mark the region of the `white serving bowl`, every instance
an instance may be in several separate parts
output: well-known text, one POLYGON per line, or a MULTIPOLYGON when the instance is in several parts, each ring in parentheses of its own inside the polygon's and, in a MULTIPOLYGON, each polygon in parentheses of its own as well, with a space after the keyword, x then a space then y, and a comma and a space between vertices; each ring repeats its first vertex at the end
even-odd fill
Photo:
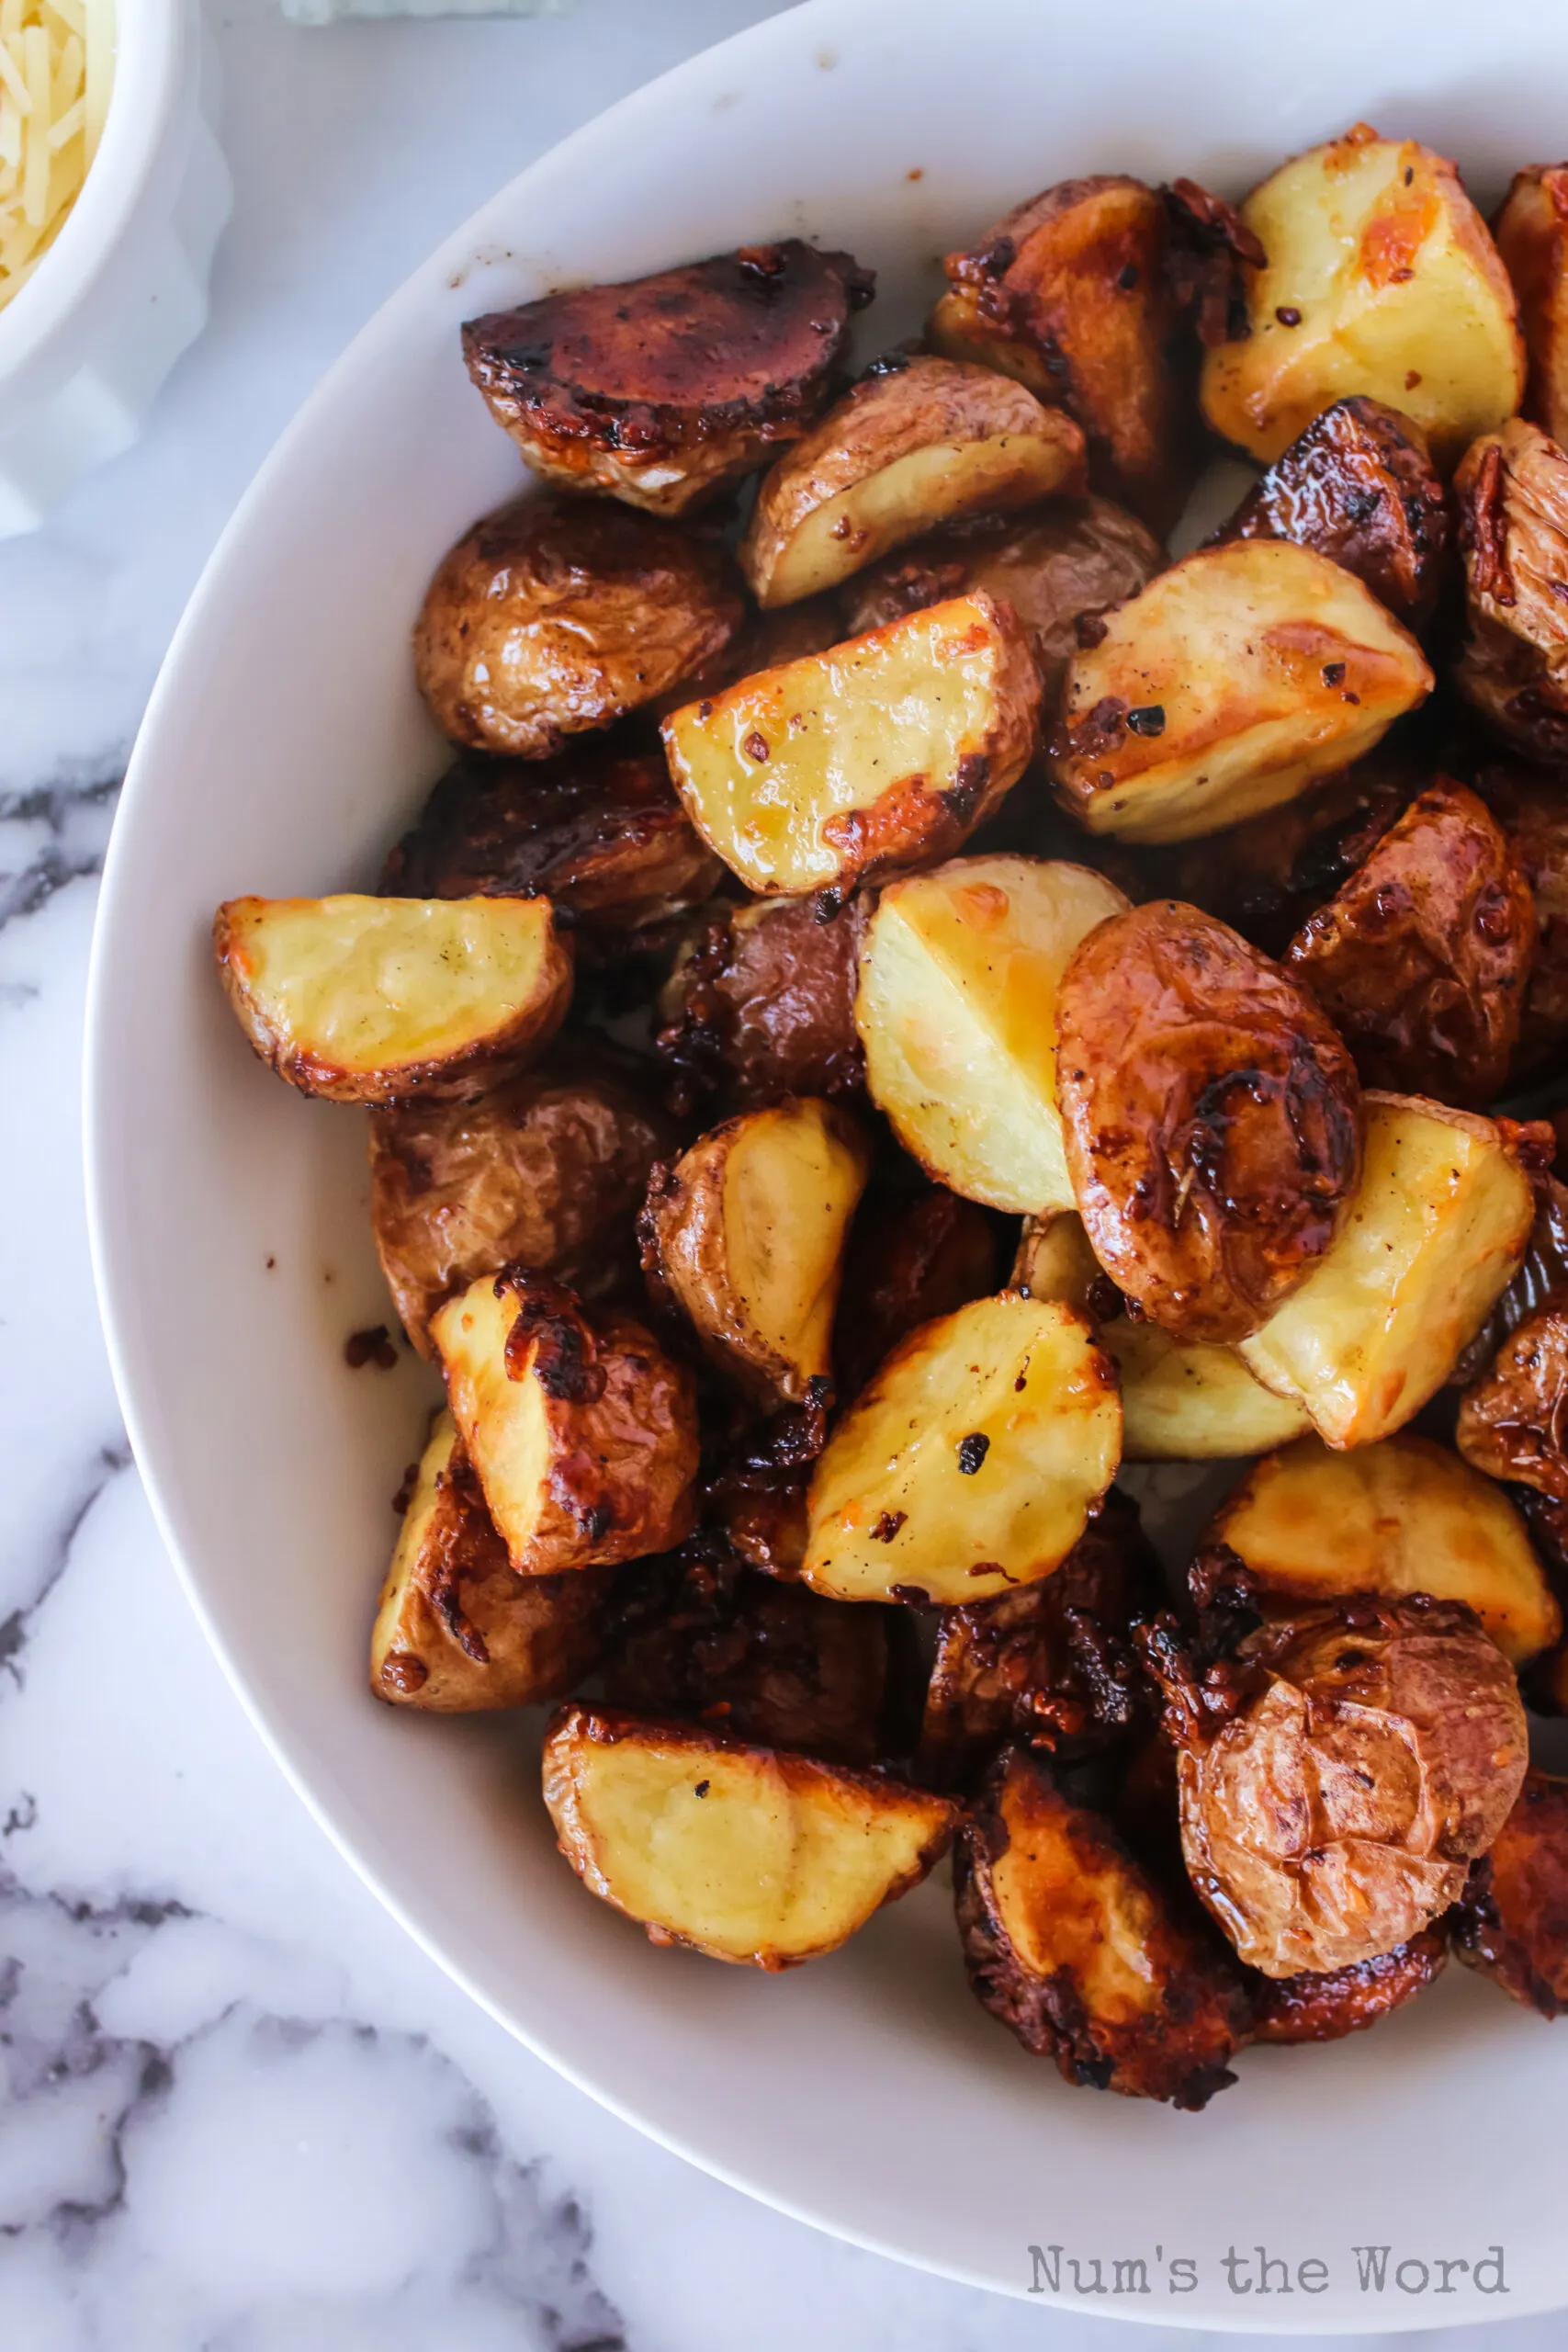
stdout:
POLYGON ((849 246, 884 276, 863 340, 873 348, 911 326, 940 280, 935 257, 1043 183, 1098 169, 1192 175, 1236 191, 1281 156, 1363 116, 1461 155, 1483 193, 1564 144, 1568 20, 1533 0, 1330 1, 1262 19, 1250 0, 1111 0, 1071 12, 1028 0, 817 0, 689 63, 567 141, 479 212, 368 325, 285 436, 228 531, 184 620, 139 741, 107 866, 94 969, 89 1047, 90 1184, 98 1272, 118 1382, 141 1467, 194 1603, 245 1702, 304 1798, 409 1930, 502 2021, 606 2104, 716 2173, 836 2233, 956 2277, 1052 2299, 1113 2314, 1192 2325, 1374 2331, 1519 2313, 1568 2301, 1561 2116, 1568 2108, 1568 2041, 1460 1969, 1370 2037, 1323 2050, 1248 2052, 1238 2082, 1198 2118, 1066 2087, 969 1999, 943 1887, 929 1883, 829 1959, 775 1980, 649 1947, 634 1927, 589 1897, 558 1859, 535 1781, 536 1724, 514 1719, 419 1719, 376 1705, 364 1687, 368 1616, 394 1527, 387 1504, 417 1442, 427 1375, 345 1369, 344 1335, 389 1315, 367 1234, 362 1119, 291 1095, 249 1054, 209 968, 210 911, 228 894, 362 888, 442 756, 413 692, 407 635, 434 561, 471 518, 517 488, 521 464, 464 377, 459 321, 567 281, 622 276, 789 232, 849 246), (1223 2257, 1258 2246, 1312 2270, 1287 2293, 1232 2290, 1223 2257), (1094 2293, 1092 2258, 1147 2261, 1149 2292, 1094 2293), (1355 2246, 1392 2246, 1384 2290, 1359 2289, 1355 2246), (1498 2245, 1505 2271, 1450 2270, 1498 2245))
POLYGON ((211 254, 231 208, 231 184, 208 120, 214 102, 214 70, 195 0, 117 0, 117 55, 108 111, 98 153, 57 240, 34 274, 0 312, 0 538, 30 530, 83 475, 130 446, 171 368, 204 325, 211 254))

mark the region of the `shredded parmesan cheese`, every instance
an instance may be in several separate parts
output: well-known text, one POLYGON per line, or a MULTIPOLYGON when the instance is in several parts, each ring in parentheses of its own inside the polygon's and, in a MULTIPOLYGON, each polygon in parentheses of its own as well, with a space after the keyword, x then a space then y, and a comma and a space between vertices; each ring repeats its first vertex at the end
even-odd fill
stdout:
POLYGON ((75 199, 96 152, 107 114, 114 62, 114 0, 0 0, 0 307, 10 300, 45 255, 75 199))

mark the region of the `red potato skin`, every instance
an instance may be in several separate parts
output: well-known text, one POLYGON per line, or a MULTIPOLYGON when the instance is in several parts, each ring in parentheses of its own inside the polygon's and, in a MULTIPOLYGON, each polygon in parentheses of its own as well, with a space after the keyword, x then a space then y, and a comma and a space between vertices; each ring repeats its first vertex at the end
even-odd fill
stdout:
POLYGON ((1568 1055, 1568 778, 1562 771, 1503 762, 1483 766, 1475 776, 1475 789, 1501 826, 1535 900, 1539 940, 1509 1082, 1519 1086, 1551 1075, 1568 1055))
POLYGON ((894 1203, 874 1188, 861 1204, 845 1254, 844 1278, 835 1321, 835 1385, 840 1401, 852 1402, 888 1354, 919 1326, 951 1313, 997 1288, 997 1250, 991 1217, 977 1205, 933 1183, 894 1203))
POLYGON ((1491 728, 1517 752, 1555 763, 1568 760, 1568 605, 1562 588, 1568 578, 1568 454, 1539 428, 1516 416, 1496 434, 1481 436, 1467 452, 1453 480, 1459 541, 1464 562, 1468 637, 1455 676, 1459 688, 1491 728))
POLYGON ((1532 1769, 1489 1852, 1473 1864, 1452 1925, 1455 1955, 1466 1965, 1487 1976, 1517 2002, 1551 2019, 1568 2011, 1568 1781, 1532 1769))
POLYGON ((1449 1940, 1444 1926, 1430 1927, 1390 1951, 1350 1966, 1325 1973, 1306 1972, 1288 1978, 1258 1977, 1253 1987, 1253 2041, 1291 2045, 1332 2041, 1368 2029, 1422 1992, 1440 1973, 1448 1959, 1449 1940))
POLYGON ((863 1088, 863 1054, 852 1018, 860 947, 868 910, 858 897, 840 905, 813 899, 768 901, 746 925, 737 925, 733 907, 717 905, 702 920, 686 959, 678 965, 661 997, 656 1047, 688 1099, 715 1092, 738 1111, 761 1107, 792 1094, 853 1098, 863 1088))

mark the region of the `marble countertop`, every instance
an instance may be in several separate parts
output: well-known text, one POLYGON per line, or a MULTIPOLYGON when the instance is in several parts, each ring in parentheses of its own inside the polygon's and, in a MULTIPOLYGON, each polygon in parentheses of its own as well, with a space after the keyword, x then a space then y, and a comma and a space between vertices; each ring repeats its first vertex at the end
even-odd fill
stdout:
MULTIPOLYGON (((229 1691, 175 1583, 129 1458, 99 1337, 87 1260, 79 1159, 78 1063, 85 972, 98 872, 130 740, 181 605, 243 484, 314 379, 382 298, 484 196, 576 124, 671 62, 764 13, 759 0, 590 0, 546 20, 291 28, 263 0, 211 8, 227 92, 221 138, 236 178, 236 212, 218 258, 210 329, 173 377, 143 443, 81 489, 42 535, 0 547, 0 1096, 8 1144, 0 1170, 0 1451, 6 1500, 0 1558, 0 2348, 13 2352, 1003 2352, 1130 2344, 1132 2330, 961 2290, 828 2241, 714 2183, 592 2106, 468 2004, 379 1909, 288 1790, 229 1691)), ((1561 2321, 1472 2333, 1519 2352, 1561 2343, 1561 2321)))

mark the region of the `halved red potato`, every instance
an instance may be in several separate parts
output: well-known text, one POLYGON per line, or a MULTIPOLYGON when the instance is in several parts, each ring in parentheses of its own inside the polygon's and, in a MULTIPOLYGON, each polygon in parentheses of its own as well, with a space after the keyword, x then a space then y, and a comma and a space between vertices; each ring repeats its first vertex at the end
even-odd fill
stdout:
POLYGON ((1529 361, 1529 380, 1523 412, 1561 444, 1568 441, 1568 164, 1529 165, 1516 175, 1492 225, 1498 251, 1515 288, 1529 361))

